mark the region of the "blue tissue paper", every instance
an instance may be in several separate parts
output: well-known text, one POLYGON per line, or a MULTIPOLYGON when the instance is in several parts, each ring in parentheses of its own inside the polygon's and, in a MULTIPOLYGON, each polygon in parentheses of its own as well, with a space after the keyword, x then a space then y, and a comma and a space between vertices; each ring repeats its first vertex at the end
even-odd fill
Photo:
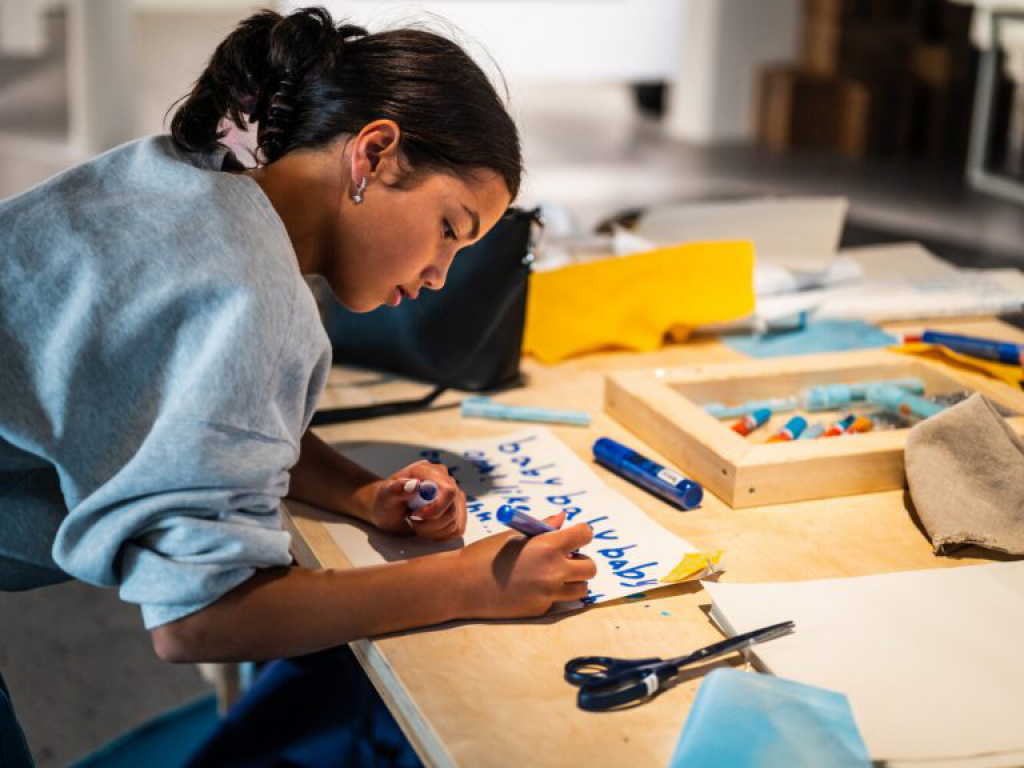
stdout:
POLYGON ((671 768, 822 768, 871 768, 871 760, 857 728, 846 695, 768 675, 718 667, 708 674, 699 691, 672 758, 671 768))
POLYGON ((721 336, 722 342, 740 352, 755 357, 764 358, 883 347, 898 344, 899 339, 862 321, 832 319, 813 321, 798 329, 770 331, 766 333, 742 336, 721 336))

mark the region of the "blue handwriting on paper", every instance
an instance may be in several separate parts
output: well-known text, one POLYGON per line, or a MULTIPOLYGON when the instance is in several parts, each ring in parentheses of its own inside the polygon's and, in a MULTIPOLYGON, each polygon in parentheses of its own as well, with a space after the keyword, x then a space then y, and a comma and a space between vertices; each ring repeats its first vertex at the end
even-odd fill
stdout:
MULTIPOLYGON (((507 504, 522 512, 544 518, 552 514, 565 513, 567 523, 584 522, 592 528, 595 542, 599 543, 595 557, 602 572, 611 572, 620 587, 639 590, 659 583, 652 574, 659 572, 661 562, 643 558, 638 543, 633 543, 617 529, 609 516, 588 511, 588 489, 565 489, 565 480, 554 462, 539 463, 530 450, 535 434, 523 438, 499 443, 495 454, 482 450, 465 451, 463 458, 468 462, 465 472, 475 473, 477 480, 486 485, 488 495, 498 497, 498 505, 507 504)), ((467 497, 467 511, 490 531, 489 525, 494 519, 494 509, 478 496, 467 497)), ((591 589, 582 601, 584 605, 592 604, 606 596, 591 589)), ((429 459, 440 461, 438 456, 429 459)))

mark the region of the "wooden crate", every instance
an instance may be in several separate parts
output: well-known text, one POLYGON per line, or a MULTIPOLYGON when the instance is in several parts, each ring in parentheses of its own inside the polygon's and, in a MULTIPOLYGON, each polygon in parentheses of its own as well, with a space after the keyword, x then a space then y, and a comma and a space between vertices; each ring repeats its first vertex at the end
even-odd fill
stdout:
MULTIPOLYGON (((925 382, 925 395, 947 394, 966 390, 979 392, 1024 415, 1024 394, 1001 382, 932 362, 880 350, 865 351, 665 369, 630 371, 611 374, 605 378, 605 409, 684 472, 732 507, 741 508, 903 488, 905 482, 903 452, 907 428, 822 439, 769 444, 762 442, 793 414, 780 413, 748 439, 729 429, 730 420, 718 421, 700 407, 707 402, 740 403, 750 400, 793 395, 808 386, 917 376, 925 382)), ((1015 432, 1024 433, 1024 416, 1007 419, 1015 432)), ((809 417, 833 420, 839 413, 803 413, 809 417)))

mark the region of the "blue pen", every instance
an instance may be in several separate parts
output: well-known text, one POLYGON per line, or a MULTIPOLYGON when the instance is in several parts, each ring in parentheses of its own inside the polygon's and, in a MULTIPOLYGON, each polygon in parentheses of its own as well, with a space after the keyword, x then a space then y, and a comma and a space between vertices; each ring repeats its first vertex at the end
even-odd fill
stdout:
POLYGON ((498 510, 496 516, 499 522, 528 537, 532 537, 544 533, 552 532, 558 530, 548 524, 508 505, 502 505, 498 510))
POLYGON ((603 437, 594 442, 593 450, 596 460, 602 465, 667 501, 686 510, 699 506, 703 497, 703 490, 700 485, 609 438, 603 437))
POLYGON ((905 415, 912 415, 925 418, 935 415, 945 409, 945 405, 935 403, 901 389, 894 387, 879 385, 868 389, 867 398, 871 403, 879 406, 886 410, 905 415))
POLYGON ((704 404, 703 409, 710 415, 716 418, 737 418, 753 414, 759 411, 767 410, 773 413, 786 412, 795 410, 798 404, 796 397, 782 397, 760 400, 752 400, 739 405, 729 406, 716 402, 704 404))
POLYGON ((921 337, 922 342, 944 346, 952 350, 969 356, 996 361, 1013 365, 1024 365, 1024 345, 983 338, 926 330, 921 337))
POLYGON ((778 442, 787 442, 795 440, 799 438, 807 427, 807 422, 805 418, 799 415, 793 417, 788 420, 781 430, 769 438, 767 442, 771 443, 778 442))
POLYGON ((924 393, 924 382, 920 379, 915 377, 910 378, 858 382, 850 384, 836 383, 805 388, 800 392, 799 399, 803 408, 810 411, 835 410, 846 407, 852 402, 866 400, 867 390, 874 386, 888 385, 907 390, 916 394, 924 393))
POLYGON ((495 403, 487 396, 466 397, 461 404, 461 416, 466 417, 564 424, 576 426, 589 426, 591 416, 586 411, 558 410, 532 406, 519 406, 495 403))

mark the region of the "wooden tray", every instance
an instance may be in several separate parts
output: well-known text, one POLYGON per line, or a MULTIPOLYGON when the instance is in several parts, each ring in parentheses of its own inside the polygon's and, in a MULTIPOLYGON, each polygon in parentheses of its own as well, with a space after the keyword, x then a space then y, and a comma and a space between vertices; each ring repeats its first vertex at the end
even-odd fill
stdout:
MULTIPOLYGON (((751 400, 794 395, 809 386, 917 376, 925 382, 925 395, 947 394, 964 390, 977 391, 1020 414, 1024 414, 1024 393, 1001 382, 937 363, 881 350, 853 352, 664 369, 633 370, 605 376, 605 410, 685 472, 732 507, 741 508, 904 488, 905 481, 903 455, 907 428, 786 443, 762 443, 793 414, 780 413, 748 439, 730 430, 731 419, 719 420, 707 414, 701 406, 709 401, 733 404, 751 400)), ((795 411, 811 419, 835 420, 841 413, 795 411)), ((1024 433, 1024 415, 1006 419, 1018 434, 1024 433)))

